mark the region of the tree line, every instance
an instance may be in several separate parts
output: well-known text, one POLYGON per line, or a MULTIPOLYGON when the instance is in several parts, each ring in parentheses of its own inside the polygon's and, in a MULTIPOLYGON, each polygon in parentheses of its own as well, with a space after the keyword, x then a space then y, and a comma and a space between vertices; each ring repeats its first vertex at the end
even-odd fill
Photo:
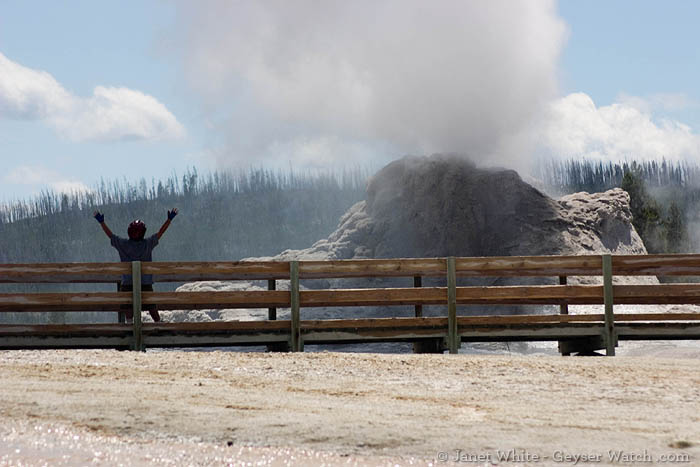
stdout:
POLYGON ((193 167, 180 177, 173 175, 164 180, 129 182, 125 180, 101 181, 98 186, 87 192, 61 193, 46 190, 31 200, 0 204, 0 263, 115 261, 118 257, 92 216, 94 210, 103 211, 107 223, 117 235, 126 237, 126 227, 132 219, 141 218, 148 227, 147 235, 155 233, 166 218, 167 210, 177 206, 180 213, 154 254, 160 260, 197 260, 201 261, 234 260, 251 256, 273 255, 285 249, 306 247, 330 233, 337 225, 339 217, 354 203, 363 199, 368 171, 360 168, 327 172, 277 171, 258 169, 235 172, 213 172, 201 177, 193 167))
POLYGON ((700 237, 694 233, 700 221, 700 166, 686 161, 673 163, 662 159, 661 161, 634 161, 618 163, 583 160, 556 160, 540 161, 535 172, 550 192, 556 195, 568 194, 582 191, 591 192, 599 192, 618 187, 623 189, 629 193, 633 224, 640 235, 649 253, 674 253, 700 251, 700 237))
POLYGON ((576 159, 564 160, 547 159, 538 161, 534 170, 534 174, 543 181, 552 192, 559 195, 583 191, 592 192, 600 192, 621 186, 625 174, 631 173, 640 178, 648 188, 665 187, 676 187, 691 188, 700 186, 700 166, 686 161, 670 162, 663 159, 659 161, 627 161, 619 163, 576 159))
MULTIPOLYGON (((127 223, 136 218, 144 219, 153 234, 164 220, 168 209, 178 207, 181 213, 156 253, 159 260, 235 260, 243 257, 273 255, 287 248, 303 248, 324 237, 336 227, 339 218, 349 206, 363 198, 369 170, 365 169, 320 172, 278 171, 260 169, 232 172, 215 171, 202 176, 193 167, 180 177, 174 174, 162 180, 103 180, 90 191, 67 193, 45 191, 32 199, 0 204, 0 262, 113 261, 116 255, 91 217, 94 210, 104 211, 107 222, 118 235, 125 236, 127 223)), ((535 172, 552 194, 559 195, 580 191, 599 192, 619 186, 630 193, 633 222, 650 252, 671 252, 694 251, 700 249, 700 238, 694 234, 700 219, 700 166, 684 162, 653 161, 616 163, 579 160, 550 160, 539 163, 535 172)))

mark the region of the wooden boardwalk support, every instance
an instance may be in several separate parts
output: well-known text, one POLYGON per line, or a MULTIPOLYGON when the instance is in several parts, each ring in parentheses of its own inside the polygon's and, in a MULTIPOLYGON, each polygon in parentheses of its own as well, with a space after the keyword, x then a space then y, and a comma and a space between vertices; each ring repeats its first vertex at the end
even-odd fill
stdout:
POLYGON ((458 333, 456 307, 457 303, 456 286, 456 273, 455 258, 450 256, 447 260, 447 295, 448 317, 448 343, 449 353, 456 354, 461 344, 460 338, 458 333))
MULTIPOLYGON (((268 310, 268 320, 276 320, 277 318, 277 308, 275 307, 269 307, 268 310)), ((276 281, 275 279, 272 279, 268 280, 268 290, 271 291, 275 291, 276 289, 276 281)))
POLYGON ((605 323, 605 329, 604 338, 607 356, 615 356, 615 351, 616 341, 614 325, 613 300, 612 264, 612 260, 611 255, 605 254, 602 258, 603 279, 604 293, 605 323))
MULTIPOLYGON (((264 345, 287 342, 291 336, 289 322, 280 320, 272 321, 260 321, 181 323, 144 323, 141 329, 144 347, 191 347, 264 345)), ((457 317, 458 332, 461 342, 551 341, 600 337, 604 331, 604 313, 579 319, 544 319, 539 315, 457 317)), ((402 318, 379 318, 316 320, 300 320, 300 328, 305 344, 315 344, 379 342, 412 342, 446 337, 447 317, 402 318)), ((116 324, 49 325, 0 325, 0 349, 25 348, 132 348, 133 336, 131 326, 116 324)), ((644 314, 617 315, 616 331, 620 340, 687 339, 700 339, 700 314, 691 314, 652 316, 644 314)))
MULTIPOLYGON (((413 353, 442 353, 446 345, 444 337, 439 337, 439 338, 427 340, 426 339, 418 340, 413 342, 413 353)), ((416 304, 418 305, 414 305, 414 316, 418 318, 423 316, 423 305, 416 304)), ((413 283, 414 288, 422 288, 422 276, 414 276, 413 283)))
MULTIPOLYGON (((558 346, 560 353, 564 356, 571 356, 571 351, 570 347, 566 341, 559 341, 558 346)), ((565 315, 569 315, 568 304, 560 304, 560 314, 565 315)), ((559 285, 567 285, 567 276, 559 276, 559 285)))
POLYGON ((132 267, 132 299, 133 305, 132 309, 133 313, 133 345, 132 350, 140 351, 145 350, 142 337, 142 318, 141 313, 142 309, 141 272, 141 261, 135 261, 131 263, 132 267))
MULTIPOLYGON (((276 343, 271 343, 266 346, 268 352, 276 352, 289 351, 289 342, 274 342, 276 343)), ((268 307, 268 320, 273 321, 277 320, 277 307, 268 307)), ((268 291, 276 291, 277 287, 277 283, 276 279, 268 279, 268 291)))
POLYGON ((296 261, 290 261, 290 292, 291 334, 291 338, 290 347, 293 352, 298 352, 303 350, 303 342, 301 338, 300 313, 299 271, 299 263, 296 261))
POLYGON ((0 312, 117 311, 128 305, 134 310, 133 324, 38 325, 0 325, 0 348, 99 348, 194 347, 230 345, 262 345, 271 350, 303 351, 305 343, 321 344, 361 342, 410 342, 423 351, 442 350, 444 343, 449 353, 457 353, 462 341, 559 340, 562 353, 604 348, 607 355, 614 355, 617 340, 664 339, 700 339, 700 314, 686 313, 614 314, 615 304, 700 304, 700 284, 613 285, 613 275, 700 275, 700 255, 656 255, 634 256, 591 255, 582 256, 394 259, 271 262, 192 262, 17 264, 0 264, 0 283, 113 283, 124 274, 132 274, 133 292, 0 293, 0 312), (141 323, 141 310, 148 305, 157 305, 160 310, 230 308, 268 308, 268 320, 253 322, 181 323, 141 323), (268 290, 220 292, 141 292, 141 275, 154 274, 160 282, 200 280, 268 280, 268 290), (301 308, 329 307, 413 305, 415 316, 404 318, 354 318, 338 311, 342 319, 301 320, 301 308), (413 277, 413 287, 300 290, 300 279, 355 278, 359 277, 413 277), (459 305, 538 305, 559 305, 559 315, 490 316, 458 316, 459 305), (457 286, 458 277, 513 277, 542 276, 559 278, 558 285, 457 286), (568 306, 578 304, 601 305, 604 313, 593 315, 570 315, 568 306), (602 276, 604 285, 568 285, 567 276, 602 276), (442 317, 424 317, 425 305, 444 307, 442 317), (422 277, 443 278, 447 286, 423 287, 422 277), (278 308, 290 308, 290 320, 277 320, 278 308), (290 280, 290 290, 276 290, 276 280, 290 280))

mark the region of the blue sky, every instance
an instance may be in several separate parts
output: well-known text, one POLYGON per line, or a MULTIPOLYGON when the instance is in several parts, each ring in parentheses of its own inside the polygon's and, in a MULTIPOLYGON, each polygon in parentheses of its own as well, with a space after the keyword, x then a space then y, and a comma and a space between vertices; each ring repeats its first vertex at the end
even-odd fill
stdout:
POLYGON ((173 77, 177 72, 175 65, 164 58, 162 37, 172 20, 174 8, 165 3, 132 1, 114 2, 73 1, 68 3, 48 2, 3 1, 0 5, 0 52, 12 61, 25 67, 50 73, 66 90, 78 96, 89 97, 96 86, 126 87, 154 97, 168 109, 186 129, 186 136, 178 139, 150 140, 98 140, 74 141, 61 136, 44 123, 32 119, 0 118, 0 160, 7 173, 17 166, 36 169, 38 183, 5 180, 0 191, 0 201, 25 197, 64 181, 91 187, 102 178, 164 178, 174 171, 181 173, 189 166, 203 164, 195 155, 200 145, 196 139, 203 137, 197 120, 173 77))
POLYGON ((611 105, 622 93, 634 96, 648 96, 660 94, 684 94, 688 99, 688 108, 674 114, 698 129, 700 125, 700 110, 698 106, 700 95, 700 38, 697 21, 700 16, 700 3, 688 0, 662 2, 645 0, 604 2, 600 1, 586 2, 566 0, 559 3, 559 12, 569 26, 570 34, 561 59, 563 93, 584 92, 591 96, 598 105, 611 105))
POLYGON ((442 2, 438 10, 432 3, 411 0, 378 2, 267 2, 187 1, 58 2, 1 0, 0 13, 0 202, 26 198, 46 189, 66 190, 93 187, 101 178, 160 179, 195 165, 200 171, 251 166, 313 168, 380 164, 402 155, 449 151, 466 152, 485 162, 525 167, 535 155, 608 159, 664 157, 700 161, 700 33, 693 23, 700 15, 700 3, 691 1, 541 2, 520 1, 442 2))

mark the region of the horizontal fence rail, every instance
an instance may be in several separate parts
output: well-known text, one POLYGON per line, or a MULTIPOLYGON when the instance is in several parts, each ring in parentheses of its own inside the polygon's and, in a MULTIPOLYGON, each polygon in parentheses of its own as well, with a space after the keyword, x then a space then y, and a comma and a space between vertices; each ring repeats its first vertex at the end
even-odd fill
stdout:
MULTIPOLYGON (((554 305, 561 304, 584 305, 604 305, 603 286, 569 285, 565 286, 506 286, 456 287, 456 304, 461 305, 554 305)), ((446 303, 447 287, 425 287, 421 288, 385 288, 306 290, 299 292, 299 302, 301 308, 412 305, 438 305, 446 303)), ((290 291, 208 291, 204 292, 142 292, 142 305, 156 305, 162 310, 229 308, 266 308, 271 307, 290 308, 290 291)), ((108 292, 80 293, 0 293, 0 311, 33 312, 45 310, 58 311, 118 311, 121 306, 132 304, 131 293, 108 292)), ((700 284, 665 284, 661 285, 621 285, 613 286, 615 304, 642 305, 675 304, 700 304, 700 284)))
MULTIPOLYGON (((601 276, 602 262, 601 256, 537 256, 533 257, 505 257, 455 258, 456 273, 457 277, 596 276, 601 276)), ((427 258, 423 259, 377 259, 322 261, 299 261, 299 279, 371 277, 441 277, 446 275, 447 270, 445 258, 427 258)), ((142 274, 156 274, 158 282, 183 282, 187 281, 289 279, 289 262, 249 262, 151 262, 142 264, 142 274)), ((0 283, 87 283, 113 282, 132 271, 128 263, 54 263, 50 264, 0 264, 0 283)), ((700 274, 700 255, 621 255, 612 257, 613 275, 691 276, 700 274)))
POLYGON ((603 348, 612 356, 618 339, 700 339, 700 313, 613 314, 613 304, 644 305, 700 305, 700 283, 613 285, 612 276, 700 276, 700 255, 593 255, 579 256, 384 259, 274 262, 270 261, 208 262, 0 264, 0 284, 76 283, 115 283, 124 275, 133 275, 135 292, 96 292, 0 293, 0 312, 114 312, 130 308, 135 311, 133 324, 0 325, 0 348, 96 347, 101 348, 187 347, 237 345, 267 345, 271 349, 303 350, 304 344, 352 343, 381 341, 422 343, 434 351, 448 350, 455 354, 463 341, 559 340, 561 353, 568 354, 566 347, 583 351, 603 348), (201 323, 141 323, 141 309, 151 305, 163 310, 265 308, 269 310, 268 320, 201 323), (268 280, 268 290, 192 292, 140 292, 140 275, 153 274, 157 282, 181 282, 215 280, 268 280), (378 318, 354 318, 339 310, 340 319, 302 320, 303 308, 333 307, 414 306, 416 317, 378 318), (299 280, 358 278, 393 278, 397 277, 414 278, 414 287, 353 288, 300 290, 299 280), (560 305, 560 315, 458 316, 457 305, 560 305), (559 277, 559 285, 458 286, 456 279, 462 277, 559 277), (568 305, 604 305, 604 314, 568 315, 568 305), (572 276, 602 276, 604 285, 569 285, 566 278, 572 276), (445 306, 444 317, 423 317, 423 306, 445 306), (444 286, 422 286, 421 277, 444 278, 444 286), (289 320, 276 320, 277 309, 290 308, 289 320), (277 290, 277 280, 291 281, 289 290, 277 290))

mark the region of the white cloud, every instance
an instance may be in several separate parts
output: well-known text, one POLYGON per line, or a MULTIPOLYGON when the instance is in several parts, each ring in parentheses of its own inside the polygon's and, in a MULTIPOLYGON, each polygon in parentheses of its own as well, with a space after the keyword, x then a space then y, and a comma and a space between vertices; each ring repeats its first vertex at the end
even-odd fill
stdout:
POLYGON ((9 170, 2 179, 4 183, 18 185, 33 186, 39 189, 47 187, 57 192, 69 193, 93 191, 87 185, 75 179, 67 178, 61 174, 44 166, 34 166, 24 165, 15 167, 9 170))
MULTIPOLYGON (((194 3, 181 0, 171 49, 181 56, 183 73, 205 102, 209 117, 229 123, 221 126, 231 159, 268 158, 273 147, 299 147, 298 158, 317 150, 297 143, 301 135, 311 141, 358 141, 370 147, 390 143, 396 152, 458 151, 487 156, 503 150, 503 141, 523 128, 542 105, 557 93, 556 64, 566 36, 566 27, 556 13, 555 1, 503 0, 474 1, 446 0, 437 4, 420 0, 294 1, 242 1, 212 0, 194 3)), ((340 159, 343 155, 325 154, 325 158, 340 159)))
POLYGON ((71 113, 59 114, 52 118, 52 124, 63 134, 73 140, 100 140, 176 138, 184 136, 184 129, 164 105, 151 96, 126 88, 108 88, 100 86, 95 88, 93 96, 82 101, 71 113))
POLYGON ((29 166, 25 165, 15 167, 9 170, 3 178, 4 182, 9 183, 23 185, 44 184, 57 177, 57 173, 42 166, 29 166))
POLYGON ((553 102, 547 115, 535 132, 535 136, 540 154, 557 158, 584 158, 607 161, 642 160, 689 160, 700 161, 700 136, 687 125, 677 121, 666 118, 657 121, 653 116, 652 111, 657 104, 640 98, 625 98, 623 102, 617 102, 608 106, 597 107, 591 98, 583 93, 574 93, 553 102))
POLYGON ((164 105, 151 96, 130 89, 99 86, 95 88, 93 96, 85 98, 72 95, 48 73, 28 68, 12 61, 0 52, 0 117, 13 119, 42 120, 52 126, 62 136, 75 141, 110 141, 132 139, 140 139, 144 140, 178 138, 183 136, 185 132, 183 127, 164 105))
POLYGON ((0 115, 9 118, 33 120, 46 118, 70 107, 73 103, 73 97, 48 73, 27 68, 13 62, 0 52, 0 115))

